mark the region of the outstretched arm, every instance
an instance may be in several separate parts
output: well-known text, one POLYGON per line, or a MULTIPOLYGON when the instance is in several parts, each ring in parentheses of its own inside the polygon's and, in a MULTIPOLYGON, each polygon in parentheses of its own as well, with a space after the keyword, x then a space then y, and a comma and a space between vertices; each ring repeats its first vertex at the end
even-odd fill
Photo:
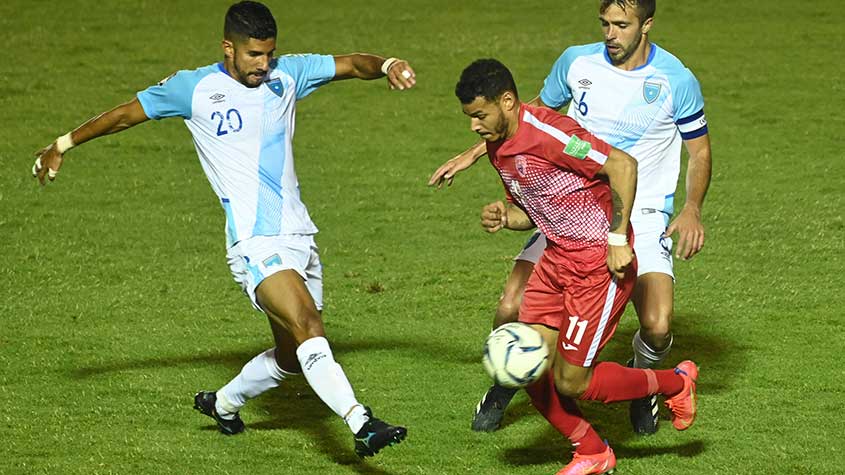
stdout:
POLYGON ((363 53, 353 53, 353 54, 334 56, 336 71, 334 80, 341 80, 354 78, 368 80, 376 79, 387 76, 390 89, 409 89, 415 85, 415 74, 407 61, 396 58, 390 58, 386 59, 375 55, 363 53))
POLYGON ((679 235, 678 244, 675 249, 675 257, 685 260, 691 258, 701 250, 704 244, 704 229, 701 219, 701 208, 710 183, 711 173, 711 152, 709 136, 706 134, 700 137, 684 141, 689 154, 688 168, 686 179, 686 200, 683 208, 667 229, 666 235, 670 236, 677 231, 679 235))
POLYGON ((36 153, 36 161, 33 167, 33 176, 38 178, 39 182, 44 185, 45 179, 54 180, 63 162, 63 155, 71 148, 98 137, 121 131, 148 120, 146 115, 138 99, 134 98, 133 100, 118 106, 91 119, 36 153))
MULTIPOLYGON (((431 176, 428 183, 429 186, 437 186, 437 189, 441 189, 444 183, 450 187, 456 174, 474 165, 480 158, 486 154, 486 145, 483 140, 478 142, 468 149, 462 152, 441 165, 431 176)), ((539 96, 528 102, 528 105, 548 108, 550 107, 543 103, 539 96)))
POLYGON ((619 149, 613 148, 609 154, 607 160, 598 173, 608 177, 612 196, 613 205, 610 228, 608 236, 608 250, 607 263, 610 270, 618 279, 623 278, 626 269, 633 260, 633 252, 627 240, 627 235, 630 216, 636 190, 637 176, 637 163, 635 159, 619 149))

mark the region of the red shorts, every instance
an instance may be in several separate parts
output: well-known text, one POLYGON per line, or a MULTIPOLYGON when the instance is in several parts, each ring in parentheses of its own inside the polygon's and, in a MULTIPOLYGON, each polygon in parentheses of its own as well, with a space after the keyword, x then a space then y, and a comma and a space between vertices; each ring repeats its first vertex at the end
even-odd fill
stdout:
POLYGON ((574 365, 589 367, 593 365, 599 353, 613 335, 632 292, 636 279, 636 260, 621 281, 613 277, 605 265, 585 274, 572 271, 573 263, 569 256, 564 256, 565 251, 552 244, 544 252, 527 283, 519 313, 519 322, 531 324, 542 324, 559 330, 557 350, 566 361, 574 365))

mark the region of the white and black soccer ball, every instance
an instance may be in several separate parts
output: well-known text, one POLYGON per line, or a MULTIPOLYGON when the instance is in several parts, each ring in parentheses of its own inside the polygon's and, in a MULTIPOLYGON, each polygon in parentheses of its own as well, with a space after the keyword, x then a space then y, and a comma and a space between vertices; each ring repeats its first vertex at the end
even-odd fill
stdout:
POLYGON ((545 372, 548 366, 548 350, 540 333, 526 324, 514 322, 505 324, 493 330, 487 338, 484 349, 483 364, 487 372, 498 385, 510 388, 521 388, 529 385, 538 380, 545 372))

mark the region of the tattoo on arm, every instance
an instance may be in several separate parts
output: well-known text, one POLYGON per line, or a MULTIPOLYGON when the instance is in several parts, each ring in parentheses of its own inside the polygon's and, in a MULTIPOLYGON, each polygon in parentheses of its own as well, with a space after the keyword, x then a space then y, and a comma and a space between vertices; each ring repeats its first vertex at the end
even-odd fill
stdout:
POLYGON ((615 190, 611 189, 612 199, 612 217, 610 225, 610 230, 616 230, 622 224, 622 220, 623 216, 622 214, 623 204, 621 198, 615 190))

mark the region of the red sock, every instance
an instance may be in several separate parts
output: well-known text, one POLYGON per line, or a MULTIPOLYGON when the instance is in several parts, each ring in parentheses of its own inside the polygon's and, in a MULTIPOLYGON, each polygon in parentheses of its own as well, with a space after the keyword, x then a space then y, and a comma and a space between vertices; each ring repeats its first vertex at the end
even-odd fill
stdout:
POLYGON ((526 389, 535 408, 562 434, 569 439, 574 446, 577 453, 587 455, 602 453, 606 448, 605 444, 591 426, 583 417, 574 399, 559 396, 552 381, 551 370, 548 375, 526 389))
POLYGON ((672 370, 657 370, 630 368, 611 362, 601 362, 594 367, 592 376, 589 386, 580 399, 585 400, 595 400, 607 403, 638 399, 655 394, 662 394, 666 396, 672 396, 680 392, 683 388, 683 378, 672 370))

